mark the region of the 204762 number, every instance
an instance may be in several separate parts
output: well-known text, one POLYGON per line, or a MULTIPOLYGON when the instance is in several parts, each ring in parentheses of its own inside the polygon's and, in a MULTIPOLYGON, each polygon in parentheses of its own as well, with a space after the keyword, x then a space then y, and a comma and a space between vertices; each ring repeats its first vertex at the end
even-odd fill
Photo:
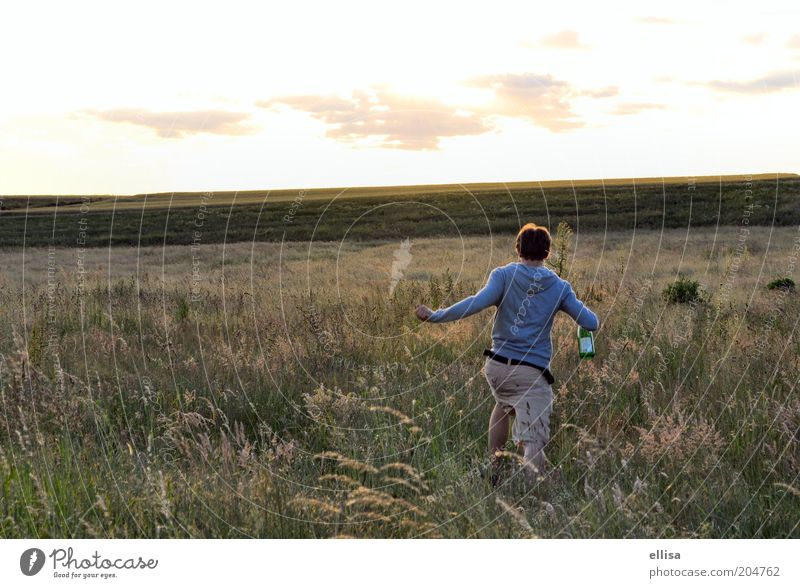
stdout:
POLYGON ((769 566, 738 566, 736 569, 736 576, 748 577, 751 576, 780 576, 779 567, 777 566, 773 567, 769 566))

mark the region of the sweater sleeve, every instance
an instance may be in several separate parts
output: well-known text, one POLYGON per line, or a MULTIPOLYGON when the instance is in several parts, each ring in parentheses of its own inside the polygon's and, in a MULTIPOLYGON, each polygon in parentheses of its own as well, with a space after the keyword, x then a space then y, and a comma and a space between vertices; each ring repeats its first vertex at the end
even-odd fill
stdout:
POLYGON ((596 314, 589 309, 583 302, 578 299, 571 285, 567 282, 565 282, 566 293, 561 302, 560 306, 560 310, 562 310, 572 317, 580 326, 593 332, 599 328, 599 320, 596 314))
POLYGON ((428 319, 429 322, 438 323, 454 321, 470 316, 477 313, 486 308, 499 304, 502 298, 504 289, 504 280, 501 268, 495 268, 490 274, 486 284, 479 292, 447 308, 436 310, 428 319))

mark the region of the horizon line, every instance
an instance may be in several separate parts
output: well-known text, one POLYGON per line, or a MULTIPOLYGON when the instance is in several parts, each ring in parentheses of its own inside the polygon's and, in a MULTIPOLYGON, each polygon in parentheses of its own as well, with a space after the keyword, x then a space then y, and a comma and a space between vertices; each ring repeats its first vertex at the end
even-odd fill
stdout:
POLYGON ((124 194, 102 193, 88 194, 84 193, 62 194, 0 194, 0 200, 4 198, 75 198, 79 197, 100 198, 132 198, 148 196, 214 194, 235 194, 283 192, 339 192, 371 190, 396 190, 425 187, 435 189, 481 187, 519 187, 537 185, 543 188, 550 187, 609 185, 617 185, 633 183, 646 184, 686 182, 692 180, 696 183, 709 183, 744 179, 748 176, 754 181, 789 179, 800 179, 800 174, 793 172, 764 172, 760 173, 750 173, 662 176, 557 179, 553 180, 484 181, 466 182, 453 182, 426 184, 406 184, 362 185, 306 188, 294 187, 209 190, 180 190, 124 194))

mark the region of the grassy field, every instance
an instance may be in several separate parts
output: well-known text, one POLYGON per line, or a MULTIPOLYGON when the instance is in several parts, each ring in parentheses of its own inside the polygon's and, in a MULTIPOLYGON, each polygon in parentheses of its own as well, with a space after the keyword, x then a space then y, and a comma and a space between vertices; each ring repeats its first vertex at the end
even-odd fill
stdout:
MULTIPOLYGON (((605 208, 601 197, 580 199, 580 226, 566 255, 568 278, 601 318, 597 358, 579 363, 572 322, 562 315, 554 327, 555 403, 547 456, 561 476, 530 489, 520 482, 512 456, 508 458, 509 481, 495 492, 486 478, 486 424, 493 401, 481 372, 481 350, 489 344, 490 311, 448 325, 421 325, 410 314, 414 301, 441 306, 481 287, 490 268, 510 260, 512 237, 504 229, 487 237, 469 223, 472 198, 444 202, 464 213, 456 222, 463 237, 441 231, 437 221, 404 235, 421 222, 412 215, 376 220, 338 242, 253 242, 253 217, 237 209, 240 243, 216 244, 207 225, 200 240, 189 246, 119 246, 103 249, 48 247, 49 233, 27 232, 29 247, 0 250, 0 470, 0 536, 11 537, 800 537, 800 402, 797 391, 800 357, 798 294, 764 287, 773 278, 794 274, 800 243, 797 209, 773 183, 752 196, 741 185, 725 187, 723 213, 732 227, 716 227, 720 189, 688 191, 706 204, 683 208, 688 186, 649 194, 659 206, 631 210, 631 192, 621 188, 605 208), (700 282, 703 294, 692 304, 668 304, 660 293, 680 272, 700 282), (410 265, 390 295, 390 273, 400 235, 412 237, 410 265), (586 232, 590 223, 619 226, 619 230, 586 232), (378 225, 390 239, 374 242, 378 225)), ((514 196, 528 220, 565 217, 576 228, 574 205, 555 188, 547 195, 514 196)), ((493 226, 515 225, 511 198, 479 197, 493 226)), ((183 239, 172 212, 143 231, 145 244, 183 239)), ((304 201, 286 226, 310 231, 301 215, 320 212, 304 201)), ((110 242, 99 215, 88 220, 98 245, 110 242)), ((351 217, 342 209, 339 222, 319 229, 334 238, 351 217)), ((57 225, 56 245, 74 239, 75 226, 57 225)), ((138 242, 115 222, 111 242, 138 242)), ((2 216, 4 245, 9 246, 10 215, 2 216)), ((268 240, 283 233, 277 225, 261 236, 268 240)), ((270 214, 289 215, 285 202, 270 214)))
POLYGON ((764 175, 626 180, 456 185, 312 190, 161 194, 125 197, 60 197, 57 208, 54 197, 0 197, 0 247, 49 246, 163 245, 252 241, 321 241, 393 239, 433 236, 490 235, 515 231, 530 217, 555 228, 563 220, 579 231, 651 229, 739 224, 746 213, 753 224, 788 226, 800 223, 800 178, 790 174, 764 175))
POLYGON ((685 177, 614 178, 602 179, 533 181, 525 182, 447 184, 332 188, 220 191, 216 192, 169 192, 150 194, 122 195, 63 195, 0 196, 0 210, 23 212, 27 209, 31 212, 52 212, 56 205, 62 211, 69 212, 78 210, 87 203, 93 211, 133 208, 137 210, 189 207, 198 207, 208 203, 210 193, 214 195, 214 203, 219 206, 261 204, 266 201, 285 202, 294 200, 302 192, 302 199, 330 201, 339 198, 393 198, 424 195, 447 194, 469 194, 549 190, 556 189, 609 188, 633 186, 685 186, 690 180, 696 184, 732 184, 750 181, 755 182, 797 180, 799 175, 790 173, 765 173, 761 174, 685 177))

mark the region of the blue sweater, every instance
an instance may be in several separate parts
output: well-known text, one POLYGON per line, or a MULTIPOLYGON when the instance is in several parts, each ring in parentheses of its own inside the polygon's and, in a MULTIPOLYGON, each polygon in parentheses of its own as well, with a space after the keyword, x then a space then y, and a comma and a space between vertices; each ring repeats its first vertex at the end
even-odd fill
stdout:
POLYGON ((492 335, 492 351, 502 356, 526 361, 544 368, 549 368, 552 353, 551 330, 556 313, 560 310, 566 312, 581 326, 594 332, 599 326, 598 317, 577 298, 571 285, 545 266, 530 266, 517 262, 493 269, 485 286, 477 293, 447 308, 436 310, 428 320, 435 323, 448 322, 464 318, 491 306, 497 306, 492 335))

